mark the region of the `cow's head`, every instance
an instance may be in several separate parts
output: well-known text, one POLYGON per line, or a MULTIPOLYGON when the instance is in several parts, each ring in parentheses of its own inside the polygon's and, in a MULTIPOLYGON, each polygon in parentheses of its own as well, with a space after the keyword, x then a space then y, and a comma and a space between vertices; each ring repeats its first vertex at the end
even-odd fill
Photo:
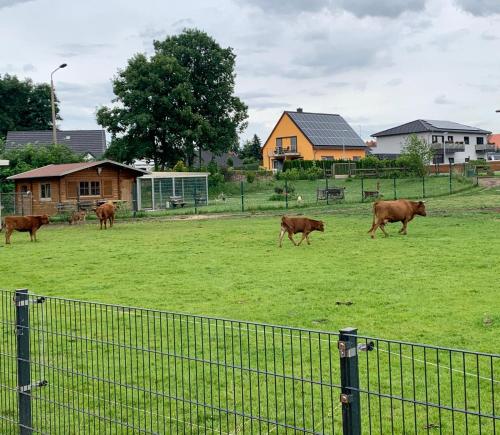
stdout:
POLYGON ((48 215, 45 214, 41 216, 41 224, 47 225, 48 223, 49 225, 49 219, 48 215))
POLYGON ((420 201, 417 203, 417 207, 415 213, 422 216, 426 216, 426 212, 425 203, 424 201, 420 201))
POLYGON ((323 232, 324 232, 324 222, 322 221, 318 221, 317 224, 317 230, 323 232))

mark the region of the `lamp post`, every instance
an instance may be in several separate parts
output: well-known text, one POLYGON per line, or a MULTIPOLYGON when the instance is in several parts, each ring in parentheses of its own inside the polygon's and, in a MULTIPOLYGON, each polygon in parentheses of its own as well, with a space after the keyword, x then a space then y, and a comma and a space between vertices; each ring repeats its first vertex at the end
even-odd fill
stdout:
POLYGON ((54 144, 57 144, 56 123, 55 104, 53 77, 54 73, 60 69, 64 68, 68 65, 65 63, 63 63, 53 71, 52 70, 51 77, 51 103, 52 119, 53 141, 54 144))

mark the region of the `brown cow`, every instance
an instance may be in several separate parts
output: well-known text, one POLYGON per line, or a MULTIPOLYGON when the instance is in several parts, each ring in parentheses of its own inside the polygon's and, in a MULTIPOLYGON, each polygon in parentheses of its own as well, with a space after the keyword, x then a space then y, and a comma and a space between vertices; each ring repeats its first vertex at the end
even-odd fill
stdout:
POLYGON ((37 241, 36 236, 36 232, 42 225, 49 224, 49 220, 47 215, 37 215, 33 216, 9 216, 5 217, 4 223, 1 228, 5 227, 6 233, 5 243, 10 244, 11 233, 12 234, 14 230, 21 232, 29 232, 31 241, 37 241))
POLYGON ((299 246, 305 238, 309 245, 310 243, 309 238, 309 234, 313 231, 317 230, 323 232, 324 230, 324 225, 323 221, 313 220, 308 218, 298 217, 291 217, 283 216, 281 222, 281 230, 279 238, 279 247, 283 246, 282 245, 282 240, 284 236, 285 232, 288 232, 288 236, 295 246, 299 246), (298 244, 297 244, 293 238, 293 235, 297 233, 302 233, 302 237, 298 244))
POLYGON ((104 222, 104 228, 107 229, 107 222, 109 219, 110 228, 112 227, 114 222, 115 216, 115 212, 116 208, 113 204, 108 202, 108 203, 103 204, 96 208, 95 212, 100 222, 100 228, 102 231, 102 226, 104 222))
POLYGON ((74 224, 78 222, 85 222, 86 218, 86 211, 76 211, 72 212, 68 219, 68 221, 70 225, 74 224))
POLYGON ((407 225, 414 217, 416 215, 426 216, 426 211, 424 201, 418 201, 418 202, 401 199, 400 200, 388 201, 376 201, 373 205, 373 211, 374 213, 372 226, 368 232, 371 233, 371 238, 375 237, 375 231, 379 226, 387 238, 388 234, 385 230, 385 224, 395 222, 402 222, 403 226, 398 233, 405 235, 407 234, 407 225))

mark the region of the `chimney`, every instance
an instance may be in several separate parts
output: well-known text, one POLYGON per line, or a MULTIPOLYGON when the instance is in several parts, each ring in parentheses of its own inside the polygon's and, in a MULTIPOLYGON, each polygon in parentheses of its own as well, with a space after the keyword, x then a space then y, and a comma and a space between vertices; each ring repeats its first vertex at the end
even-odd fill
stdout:
POLYGON ((303 108, 300 107, 296 109, 297 113, 303 113, 303 108))

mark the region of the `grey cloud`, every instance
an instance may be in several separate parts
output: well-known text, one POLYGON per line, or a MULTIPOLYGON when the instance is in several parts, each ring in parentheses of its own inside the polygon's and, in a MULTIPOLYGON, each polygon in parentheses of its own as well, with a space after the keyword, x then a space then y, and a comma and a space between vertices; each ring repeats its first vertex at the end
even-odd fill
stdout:
POLYGON ((500 14, 500 0, 455 0, 455 4, 461 9, 473 15, 478 16, 488 16, 494 14, 500 14))
POLYGON ((483 33, 481 36, 482 39, 487 41, 491 41, 500 39, 498 36, 487 33, 483 33))
POLYGON ((422 11, 425 7, 426 0, 380 0, 376 1, 370 0, 338 0, 339 6, 345 10, 359 17, 365 17, 369 16, 378 17, 384 17, 395 18, 408 11, 422 11))
POLYGON ((87 110, 93 110, 98 106, 105 104, 109 104, 114 96, 112 89, 112 85, 110 81, 88 84, 65 82, 61 82, 57 83, 55 89, 58 96, 61 101, 61 106, 67 105, 87 110))
POLYGON ((392 87, 400 85, 402 83, 402 79, 400 78, 394 78, 385 83, 387 86, 391 86, 392 87))
POLYGON ((26 72, 35 72, 37 70, 35 66, 32 64, 27 64, 23 65, 23 71, 26 72))
POLYGON ((453 101, 449 100, 446 96, 446 95, 443 94, 438 96, 434 99, 434 103, 436 104, 443 105, 449 105, 454 104, 453 101))
POLYGON ((248 105, 250 109, 263 110, 271 108, 283 108, 289 106, 288 102, 277 101, 271 100, 278 95, 268 92, 264 91, 247 91, 249 92, 238 93, 239 97, 248 105))
POLYGON ((240 3, 250 5, 258 8, 264 11, 274 13, 280 13, 295 14, 303 12, 308 13, 315 13, 327 9, 333 12, 344 10, 351 13, 360 18, 369 16, 376 17, 384 17, 395 18, 407 11, 420 11, 424 9, 426 0, 380 0, 376 1, 370 0, 288 0, 285 7, 283 1, 273 0, 236 0, 240 3))
POLYGON ((467 36, 470 32, 468 29, 464 28, 458 30, 439 35, 439 36, 430 43, 435 46, 444 51, 446 51, 452 46, 459 42, 459 40, 467 36))
POLYGON ((0 0, 0 9, 9 7, 14 6, 18 4, 29 2, 35 0, 0 0))
POLYGON ((497 86, 489 84, 467 84, 468 87, 474 88, 480 91, 480 92, 489 94, 498 92, 500 88, 499 86, 497 86))
POLYGON ((176 21, 172 23, 172 27, 173 27, 176 29, 181 30, 185 28, 193 27, 195 23, 194 22, 192 19, 188 18, 181 18, 183 19, 176 20, 176 21))
POLYGON ((110 47, 110 44, 87 44, 71 43, 63 44, 58 47, 59 52, 57 53, 59 56, 68 58, 73 57, 84 55, 91 54, 101 49, 110 47))

